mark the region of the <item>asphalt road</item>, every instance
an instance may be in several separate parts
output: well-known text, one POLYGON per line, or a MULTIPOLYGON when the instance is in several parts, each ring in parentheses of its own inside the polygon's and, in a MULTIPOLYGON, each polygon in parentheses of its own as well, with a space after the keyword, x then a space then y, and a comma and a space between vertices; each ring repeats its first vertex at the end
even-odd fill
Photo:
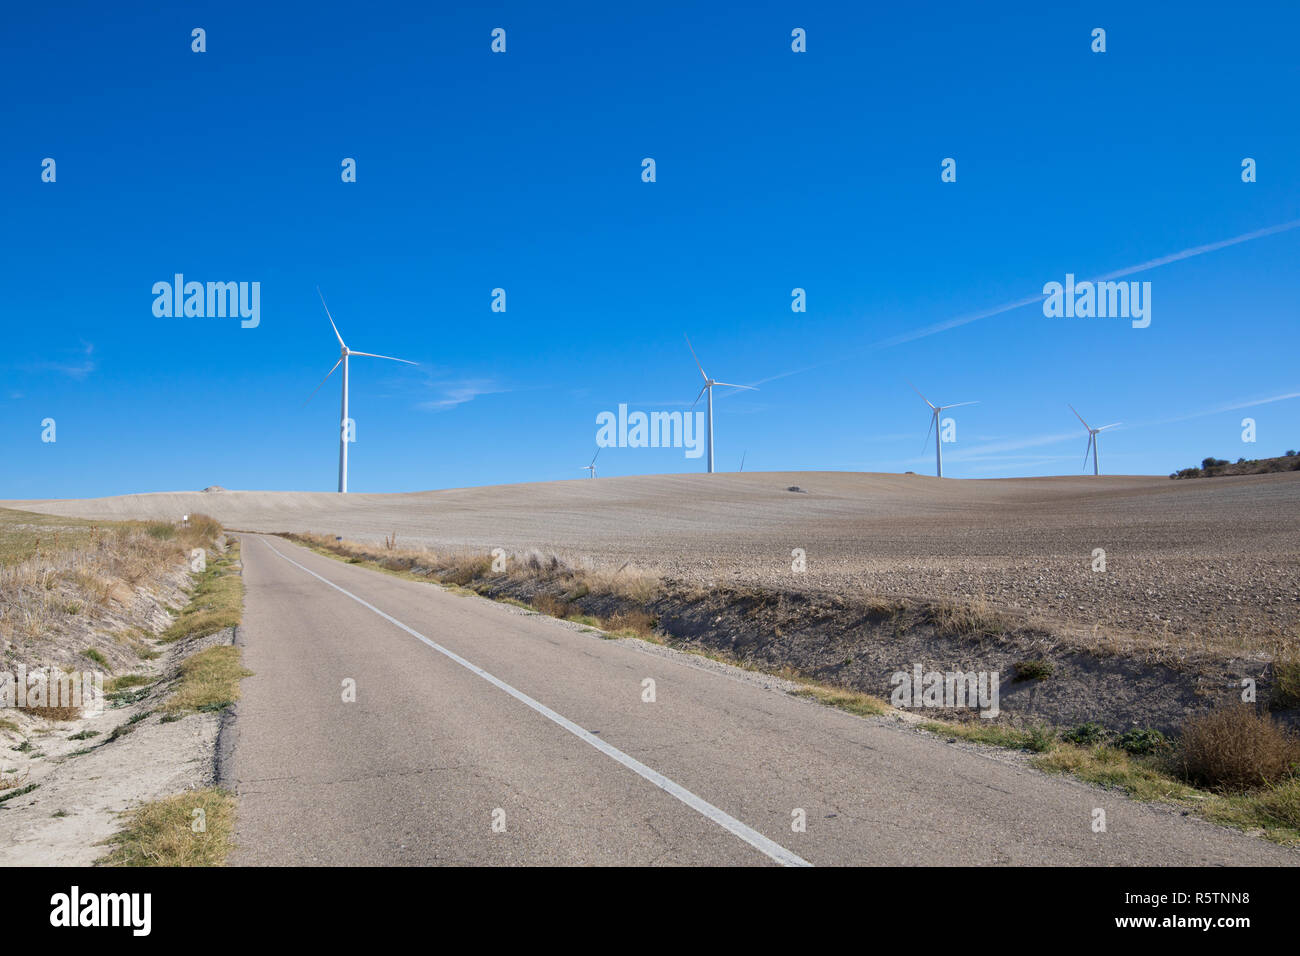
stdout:
POLYGON ((505 606, 338 562, 276 538, 243 535, 246 611, 242 631, 247 678, 230 738, 228 782, 239 794, 235 864, 359 865, 363 864, 904 865, 959 864, 1297 864, 1300 855, 1249 836, 1032 769, 1002 753, 978 751, 914 732, 888 718, 864 719, 791 696, 750 675, 735 677, 684 655, 660 653, 505 606), (1106 832, 1093 832, 1093 809, 1105 810, 1106 832), (654 702, 645 701, 645 679, 654 680, 654 702), (795 830, 796 809, 806 814, 806 830, 795 830))

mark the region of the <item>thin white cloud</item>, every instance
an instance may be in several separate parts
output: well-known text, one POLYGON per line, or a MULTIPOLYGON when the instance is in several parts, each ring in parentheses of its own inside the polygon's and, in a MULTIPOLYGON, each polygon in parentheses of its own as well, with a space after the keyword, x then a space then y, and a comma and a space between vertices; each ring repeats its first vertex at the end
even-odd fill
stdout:
MULTIPOLYGON (((1193 247, 1110 272, 1092 279, 1093 282, 1108 281, 1159 267, 1170 263, 1205 254, 1300 227, 1300 219, 1256 230, 1227 239, 1193 247)), ((884 339, 868 347, 869 351, 885 348, 937 334, 984 319, 999 315, 1043 301, 1044 295, 1040 293, 975 313, 947 320, 923 328, 884 339)), ((776 374, 752 383, 757 385, 825 367, 855 356, 858 352, 844 354, 832 360, 776 374)))
POLYGON ((1208 409, 1170 418, 1140 423, 1145 426, 1170 424, 1241 409, 1254 407, 1293 399, 1300 398, 1300 391, 1293 391, 1264 398, 1241 400, 1225 404, 1208 409))
POLYGON ((511 390, 499 386, 491 380, 481 379, 439 382, 432 382, 430 386, 441 393, 437 397, 417 403, 417 408, 430 411, 439 411, 448 410, 470 402, 483 395, 504 393, 511 390))
POLYGON ((962 450, 945 451, 944 459, 954 461, 976 461, 989 459, 1002 453, 1060 443, 1068 440, 1077 439, 1085 442, 1088 434, 1081 427, 1077 430, 1004 441, 987 443, 962 450))
MULTIPOLYGON (((1256 230, 1227 239, 1190 248, 1095 277, 1088 281, 1096 282, 1107 281, 1150 270, 1161 266, 1300 227, 1300 220, 1293 220, 1288 222, 1256 230)), ((974 314, 945 321, 922 329, 892 337, 877 343, 877 347, 886 347, 932 335, 957 327, 1043 301, 1045 295, 1039 294, 974 314)))
POLYGON ((93 358, 94 345, 83 341, 79 353, 84 357, 82 361, 76 362, 41 362, 32 367, 41 370, 54 371, 68 376, 79 381, 86 379, 97 368, 97 364, 93 358))

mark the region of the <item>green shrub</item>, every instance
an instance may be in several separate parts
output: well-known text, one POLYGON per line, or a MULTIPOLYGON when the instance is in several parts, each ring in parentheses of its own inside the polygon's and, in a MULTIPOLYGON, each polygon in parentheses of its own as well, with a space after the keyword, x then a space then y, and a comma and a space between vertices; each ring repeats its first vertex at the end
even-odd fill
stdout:
POLYGON ((1090 746, 1104 742, 1110 734, 1105 727, 1095 722, 1087 722, 1061 734, 1062 740, 1081 746, 1090 746))
POLYGON ((1054 666, 1051 662, 1041 659, 1032 659, 1019 662, 1015 666, 1014 682, 1022 682, 1030 680, 1043 679, 1051 677, 1054 671, 1054 666))
POLYGON ((1158 730, 1147 728, 1131 730, 1121 735, 1115 743, 1118 747, 1133 755, 1147 755, 1162 751, 1169 747, 1169 742, 1163 733, 1158 730))

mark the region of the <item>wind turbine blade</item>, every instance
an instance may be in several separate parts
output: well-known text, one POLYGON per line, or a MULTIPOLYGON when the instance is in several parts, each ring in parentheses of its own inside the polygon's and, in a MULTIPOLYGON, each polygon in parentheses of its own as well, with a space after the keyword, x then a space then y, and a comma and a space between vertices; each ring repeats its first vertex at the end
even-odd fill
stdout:
POLYGON ((694 351, 688 336, 685 336, 691 353, 700 371, 702 376, 707 383, 708 377, 699 361, 698 357, 694 351))
POLYGON ((311 399, 320 389, 342 362, 342 357, 340 357, 336 363, 313 391, 307 400, 303 404, 304 407, 309 403, 311 399))
POLYGON ((1067 407, 1070 407, 1071 410, 1081 422, 1089 431, 1091 433, 1092 429, 1077 411, 1073 407, 1067 403, 1067 407))
POLYGON ((747 448, 742 455, 742 459, 740 465, 740 472, 743 472, 744 463, 747 455, 747 448))
POLYGON ((318 294, 321 298, 322 304, 325 309, 327 316, 339 342, 342 347, 346 348, 345 342, 344 343, 325 302, 323 295, 318 286, 318 294))
POLYGON ((1115 427, 1117 427, 1124 423, 1120 422, 1121 423, 1114 423, 1102 426, 1096 429, 1097 432, 1104 430, 1115 427))
POLYGON ((590 464, 593 465, 598 457, 601 449, 602 448, 598 447, 595 454, 592 459, 590 464))
POLYGON ((925 439, 923 443, 923 451, 928 447, 929 437, 935 425, 938 415, 938 411, 936 408, 931 416, 925 439))
POLYGON ((926 399, 924 395, 909 381, 908 383, 913 389, 931 409, 935 409, 936 407, 926 399))
POLYGON ((704 394, 710 386, 706 383, 701 389, 700 392, 692 403, 692 407, 697 404, 699 400, 704 394))
POLYGON ((1092 447, 1095 436, 1090 430, 1085 450, 1085 455, 1083 461, 1083 467, 1086 469, 1087 460, 1092 450, 1092 447))
POLYGON ((759 390, 755 387, 738 385, 732 383, 718 382, 715 381, 714 384, 720 386, 732 387, 733 388, 751 390, 759 390))
POLYGON ((349 354, 353 356, 360 356, 375 357, 400 362, 405 364, 418 365, 419 363, 398 358, 371 353, 367 353, 355 351, 350 351, 349 354))
POLYGON ((957 403, 941 406, 940 409, 943 410, 959 407, 974 405, 981 403, 978 401, 971 402, 967 402, 957 403))

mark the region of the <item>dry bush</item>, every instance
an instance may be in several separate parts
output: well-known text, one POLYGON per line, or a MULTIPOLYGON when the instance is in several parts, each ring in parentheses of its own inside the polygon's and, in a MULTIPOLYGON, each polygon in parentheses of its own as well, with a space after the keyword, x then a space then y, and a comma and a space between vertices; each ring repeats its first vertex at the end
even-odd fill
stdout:
POLYGON ((654 639, 657 619, 654 615, 644 611, 635 611, 619 612, 606 619, 603 629, 612 633, 629 634, 645 639, 654 639))
POLYGON ((181 529, 181 539, 190 546, 199 546, 204 542, 216 540, 222 534, 222 527, 219 521, 209 515, 198 513, 190 514, 188 527, 181 529))
POLYGON ((444 562, 440 577, 445 582, 461 586, 466 586, 478 579, 486 576, 491 571, 492 559, 488 556, 463 556, 449 559, 444 562))
POLYGON ((1291 648, 1274 657, 1273 672, 1275 683, 1273 702, 1278 708, 1289 708, 1300 707, 1300 653, 1291 648))
POLYGON ((661 583, 659 578, 645 573, 630 565, 625 565, 614 571, 591 571, 584 574, 583 579, 592 593, 612 595, 630 600, 638 603, 645 604, 655 599, 661 591, 661 583))
POLYGON ((82 708, 74 706, 24 706, 16 709, 31 715, 53 721, 66 721, 80 719, 82 715, 82 708))
POLYGON ((540 594, 532 598, 531 605, 535 610, 542 614, 563 619, 569 617, 573 610, 568 603, 545 594, 540 594))
POLYGON ((1011 629, 1006 621, 998 615, 983 597, 967 603, 959 604, 944 603, 936 605, 931 612, 931 619, 940 636, 956 636, 991 637, 1006 633, 1011 629))
POLYGON ((903 613, 907 608, 906 602, 896 599, 892 599, 876 595, 866 598, 865 605, 868 616, 875 619, 892 619, 903 613))
POLYGON ((544 554, 536 549, 528 549, 517 562, 520 569, 536 573, 549 574, 561 573, 571 570, 567 562, 554 553, 544 554))
POLYGON ((1293 773, 1300 762, 1300 744, 1292 734, 1269 715, 1248 704, 1237 704, 1189 719, 1183 725, 1179 760, 1183 776, 1191 782, 1216 790, 1236 792, 1253 789, 1282 781, 1293 773))

